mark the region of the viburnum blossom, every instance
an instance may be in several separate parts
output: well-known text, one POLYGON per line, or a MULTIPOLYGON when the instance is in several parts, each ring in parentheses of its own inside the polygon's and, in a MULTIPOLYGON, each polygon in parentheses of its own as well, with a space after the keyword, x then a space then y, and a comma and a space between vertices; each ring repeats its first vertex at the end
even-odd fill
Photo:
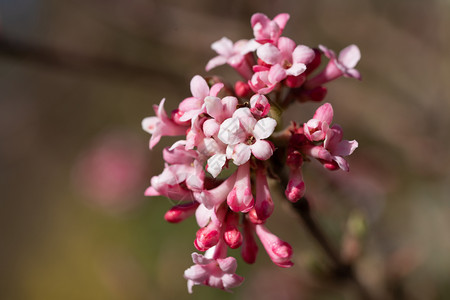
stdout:
POLYGON ((153 176, 145 194, 149 196, 165 196, 177 202, 164 216, 168 222, 177 223, 191 216, 195 216, 199 228, 194 238, 194 245, 197 250, 206 254, 192 253, 194 265, 185 271, 189 293, 194 285, 205 285, 229 291, 243 282, 243 278, 236 274, 237 263, 235 257, 227 257, 227 250, 240 248, 243 261, 254 264, 258 251, 258 237, 269 258, 277 265, 284 268, 291 267, 295 260, 292 246, 270 231, 266 223, 277 206, 271 194, 269 183, 286 177, 283 188, 287 199, 292 202, 297 202, 304 196, 306 189, 301 170, 307 162, 314 159, 330 170, 350 170, 345 157, 352 154, 359 144, 355 141, 344 140, 342 128, 333 124, 333 107, 328 103, 319 106, 311 120, 301 124, 296 120, 282 129, 282 112, 295 102, 322 101, 328 93, 323 84, 340 76, 360 78, 359 72, 354 69, 360 57, 359 49, 354 45, 345 48, 338 56, 323 46, 313 48, 297 43, 281 34, 289 18, 289 14, 279 14, 272 20, 259 12, 250 19, 254 37, 233 42, 225 37, 213 43, 212 48, 218 55, 210 60, 206 67, 207 72, 218 65, 229 64, 244 78, 233 85, 215 77, 194 76, 190 82, 191 96, 183 99, 169 118, 164 109, 165 99, 155 109, 156 116, 145 118, 142 123, 143 129, 151 134, 150 148, 154 147, 162 136, 182 136, 182 138, 163 150, 164 170, 160 175, 153 176), (328 65, 321 71, 315 72, 320 66, 323 57, 330 59, 328 65))

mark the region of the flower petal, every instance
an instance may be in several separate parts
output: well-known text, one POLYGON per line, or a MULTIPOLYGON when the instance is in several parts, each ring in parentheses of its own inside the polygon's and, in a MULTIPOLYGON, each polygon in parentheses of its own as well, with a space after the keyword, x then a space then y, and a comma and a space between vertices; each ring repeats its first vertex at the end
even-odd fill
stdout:
POLYGON ((255 124, 253 131, 253 136, 258 140, 265 139, 269 137, 273 132, 277 124, 276 120, 272 118, 268 117, 261 119, 255 124))
POLYGON ((347 68, 350 69, 354 68, 360 59, 361 58, 361 54, 359 48, 355 45, 353 44, 349 46, 340 51, 338 59, 339 62, 347 68))
POLYGON ((281 53, 279 49, 273 45, 269 43, 267 43, 257 49, 257 56, 266 63, 272 65, 280 62, 281 57, 281 53))
POLYGON ((273 153, 273 149, 271 143, 267 141, 263 140, 258 140, 255 144, 251 145, 251 151, 255 157, 259 159, 260 160, 266 160, 271 157, 273 153))
POLYGON ((333 117, 333 109, 330 103, 326 103, 322 105, 316 110, 316 111, 313 117, 313 119, 319 120, 326 123, 331 124, 333 117))
POLYGON ((219 175, 226 161, 226 154, 216 154, 212 156, 207 160, 207 166, 206 170, 215 178, 219 175))
POLYGON ((199 99, 203 100, 205 97, 209 95, 209 88, 207 83, 204 78, 198 75, 195 75, 192 79, 190 83, 190 87, 192 95, 196 98, 199 99))
POLYGON ((251 148, 250 146, 243 143, 241 143, 234 146, 233 151, 231 157, 233 160, 234 164, 238 165, 238 166, 243 164, 247 162, 250 158, 251 154, 251 148))

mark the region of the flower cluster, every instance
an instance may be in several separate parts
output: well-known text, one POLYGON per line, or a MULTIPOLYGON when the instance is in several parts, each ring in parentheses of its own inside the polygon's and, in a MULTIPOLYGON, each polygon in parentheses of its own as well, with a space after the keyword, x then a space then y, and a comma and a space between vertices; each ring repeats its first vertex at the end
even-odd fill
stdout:
POLYGON ((331 104, 326 103, 319 107, 312 119, 301 125, 293 122, 285 129, 280 128, 280 112, 295 101, 322 101, 326 95, 325 83, 342 76, 360 78, 359 72, 354 68, 360 57, 359 49, 353 44, 340 52, 339 56, 322 45, 315 50, 281 35, 289 18, 289 14, 279 14, 272 20, 258 12, 250 18, 255 38, 234 43, 225 37, 211 45, 218 55, 207 63, 206 71, 227 63, 243 77, 232 86, 214 77, 206 79, 198 75, 193 77, 190 83, 192 96, 183 100, 169 116, 164 109, 165 98, 154 108, 156 116, 145 118, 142 123, 143 129, 151 134, 150 148, 154 147, 162 136, 181 136, 185 137, 162 151, 166 167, 161 174, 152 178, 150 187, 144 193, 149 196, 164 196, 178 202, 164 215, 167 221, 177 223, 195 214, 199 228, 194 241, 195 248, 205 254, 192 253, 194 265, 185 271, 189 293, 194 285, 205 285, 227 290, 242 284, 243 278, 235 274, 237 266, 235 258, 227 256, 227 248, 241 248, 242 259, 248 263, 254 263, 258 250, 257 237, 272 261, 280 267, 292 267, 292 248, 289 244, 270 232, 265 223, 275 209, 267 179, 279 179, 278 172, 286 165, 288 174, 285 195, 292 203, 297 201, 306 193, 301 170, 304 162, 315 158, 329 170, 341 169, 348 172, 349 167, 344 157, 351 154, 358 145, 356 141, 343 140, 343 130, 337 125, 332 125, 333 111, 331 104), (321 64, 322 55, 329 59, 328 64, 321 70, 317 70, 321 64))

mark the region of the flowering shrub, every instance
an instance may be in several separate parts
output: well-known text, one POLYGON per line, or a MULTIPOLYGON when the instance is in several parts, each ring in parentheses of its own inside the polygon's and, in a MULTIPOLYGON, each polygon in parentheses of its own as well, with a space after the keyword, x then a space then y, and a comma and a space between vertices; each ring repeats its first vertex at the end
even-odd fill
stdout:
POLYGON ((211 45, 218 55, 207 62, 206 71, 227 63, 242 76, 243 80, 236 82, 233 86, 214 77, 206 79, 198 75, 194 76, 190 83, 192 96, 184 99, 169 116, 164 109, 165 98, 154 108, 156 116, 145 118, 142 122, 143 129, 151 134, 150 148, 154 147, 162 136, 182 136, 180 140, 162 151, 166 167, 161 174, 152 178, 150 187, 144 192, 148 196, 164 196, 178 202, 165 215, 166 221, 176 223, 194 215, 200 228, 197 232, 194 243, 197 250, 206 254, 192 253, 193 265, 184 272, 190 293, 194 285, 205 285, 227 290, 242 284, 243 278, 235 274, 237 266, 235 257, 227 257, 227 248, 240 248, 243 261, 253 263, 256 259, 258 248, 255 237, 259 239, 271 260, 282 268, 292 267, 292 248, 289 244, 270 232, 265 223, 275 209, 267 179, 279 180, 284 186, 286 199, 294 203, 300 200, 305 194, 305 184, 302 177, 303 163, 314 159, 330 170, 350 170, 345 157, 351 154, 359 144, 355 141, 344 140, 342 128, 333 124, 333 107, 328 103, 321 105, 310 120, 302 124, 294 122, 284 129, 277 126, 281 119, 280 113, 292 103, 310 101, 320 102, 325 98, 327 91, 323 84, 342 76, 360 79, 360 73, 354 68, 361 56, 357 46, 351 45, 342 50, 337 57, 333 51, 323 46, 313 49, 282 36, 283 30, 289 18, 289 14, 279 14, 272 20, 258 12, 250 18, 255 38, 234 43, 225 37, 211 45), (323 70, 318 70, 324 55, 329 60, 323 70))

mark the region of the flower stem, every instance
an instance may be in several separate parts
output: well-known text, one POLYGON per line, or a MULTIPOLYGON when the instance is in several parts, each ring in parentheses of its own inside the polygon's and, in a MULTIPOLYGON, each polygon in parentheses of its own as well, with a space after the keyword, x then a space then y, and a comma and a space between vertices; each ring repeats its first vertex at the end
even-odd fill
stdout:
POLYGON ((291 204, 299 216, 309 233, 314 239, 333 263, 333 274, 336 279, 351 281, 357 289, 361 300, 362 299, 369 300, 373 298, 359 280, 354 271, 353 265, 345 262, 343 262, 336 249, 334 248, 326 237, 319 225, 314 219, 311 214, 311 209, 307 199, 304 197, 297 202, 291 204))

